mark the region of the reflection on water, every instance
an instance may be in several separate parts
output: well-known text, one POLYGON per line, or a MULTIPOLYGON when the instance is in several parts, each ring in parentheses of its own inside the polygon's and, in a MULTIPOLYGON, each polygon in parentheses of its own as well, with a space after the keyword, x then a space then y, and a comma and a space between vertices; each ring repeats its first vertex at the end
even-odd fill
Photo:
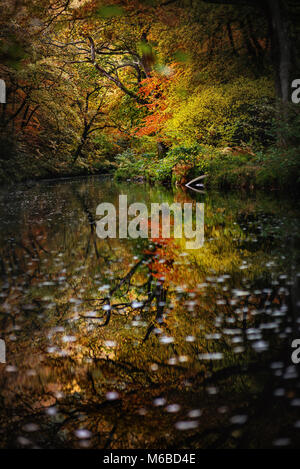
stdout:
POLYGON ((296 447, 300 445, 300 391, 299 368, 291 362, 292 340, 300 337, 299 203, 260 194, 253 196, 209 194, 203 195, 130 184, 117 185, 98 177, 49 183, 43 182, 33 187, 0 193, 0 210, 1 338, 6 342, 7 364, 0 364, 0 447, 79 448, 183 448, 296 447), (128 202, 191 202, 192 198, 205 203, 205 246, 199 250, 185 252, 180 240, 101 240, 96 237, 95 215, 97 205, 102 202, 117 202, 120 193, 128 194, 128 202))

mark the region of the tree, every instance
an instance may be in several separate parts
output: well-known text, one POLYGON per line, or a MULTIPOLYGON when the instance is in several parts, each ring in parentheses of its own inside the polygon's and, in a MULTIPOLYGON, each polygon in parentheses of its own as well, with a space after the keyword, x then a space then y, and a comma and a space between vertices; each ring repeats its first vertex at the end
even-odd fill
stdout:
POLYGON ((274 68, 276 88, 278 96, 282 99, 283 102, 288 102, 290 95, 290 81, 292 66, 292 59, 290 33, 290 27, 288 17, 288 2, 284 0, 204 0, 206 2, 227 5, 233 4, 240 6, 250 6, 256 9, 259 13, 263 12, 265 14, 269 24, 271 40, 272 56, 274 68))
POLYGON ((86 91, 84 97, 76 99, 76 105, 78 106, 80 119, 82 123, 82 131, 79 143, 73 157, 73 165, 81 155, 84 146, 92 133, 109 128, 116 128, 116 125, 108 123, 106 118, 103 122, 103 117, 105 118, 105 113, 103 110, 107 93, 107 87, 94 84, 90 89, 86 91))

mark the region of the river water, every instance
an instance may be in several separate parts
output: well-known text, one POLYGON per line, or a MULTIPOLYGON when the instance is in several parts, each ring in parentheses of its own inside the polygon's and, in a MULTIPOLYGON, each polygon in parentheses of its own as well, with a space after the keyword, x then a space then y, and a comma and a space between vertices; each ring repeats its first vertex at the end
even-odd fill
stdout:
POLYGON ((120 184, 98 177, 42 182, 32 186, 3 189, 0 193, 0 219, 1 279, 0 336, 6 347, 6 363, 0 364, 0 448, 136 448, 167 449, 300 447, 300 390, 299 367, 292 359, 292 342, 300 337, 300 203, 274 193, 228 194, 174 190, 130 182, 120 184), (143 202, 149 206, 153 202, 205 203, 205 243, 200 249, 188 251, 181 239, 99 239, 96 232, 96 207, 102 202, 118 203, 119 194, 128 194, 128 203, 143 202))

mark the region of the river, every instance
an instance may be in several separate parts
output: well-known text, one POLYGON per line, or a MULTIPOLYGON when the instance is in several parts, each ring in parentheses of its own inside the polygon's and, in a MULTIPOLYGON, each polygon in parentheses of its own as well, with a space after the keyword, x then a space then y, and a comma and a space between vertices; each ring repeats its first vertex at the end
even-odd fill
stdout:
POLYGON ((0 336, 6 347, 6 363, 0 364, 0 448, 136 448, 167 449, 300 447, 300 390, 299 367, 292 359, 294 340, 300 338, 300 200, 286 198, 278 193, 198 193, 131 182, 119 183, 99 177, 37 182, 32 187, 18 186, 0 191, 1 306, 0 311, 0 336), (117 205, 119 194, 126 194, 129 202, 204 203, 204 246, 188 251, 181 239, 99 239, 96 229, 96 207, 104 201, 117 205))

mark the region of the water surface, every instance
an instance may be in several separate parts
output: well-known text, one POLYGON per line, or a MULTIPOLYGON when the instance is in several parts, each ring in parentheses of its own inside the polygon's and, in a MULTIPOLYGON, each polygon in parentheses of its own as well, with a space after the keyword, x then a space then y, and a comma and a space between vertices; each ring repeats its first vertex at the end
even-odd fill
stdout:
POLYGON ((300 392, 299 367, 291 361, 293 339, 300 338, 300 282, 299 203, 273 194, 199 194, 132 183, 120 184, 96 177, 43 183, 1 191, 0 198, 0 269, 1 277, 0 337, 6 341, 7 363, 0 366, 0 448, 156 448, 163 449, 300 447, 300 392), (197 251, 187 251, 180 240, 99 239, 96 234, 96 206, 102 202, 118 203, 119 194, 127 194, 129 202, 199 202, 205 203, 205 245, 197 251))

